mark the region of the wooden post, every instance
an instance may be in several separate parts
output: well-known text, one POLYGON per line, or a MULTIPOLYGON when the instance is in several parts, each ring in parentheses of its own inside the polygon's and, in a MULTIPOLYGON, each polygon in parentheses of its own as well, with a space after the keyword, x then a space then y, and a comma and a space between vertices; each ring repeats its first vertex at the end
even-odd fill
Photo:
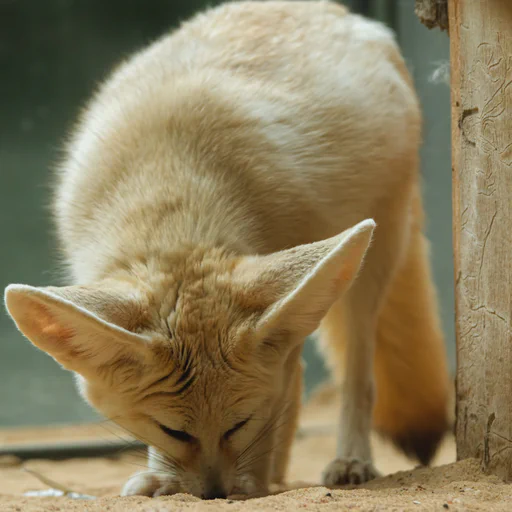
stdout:
POLYGON ((449 17, 451 52, 453 175, 453 216, 456 295, 456 321, 458 364, 457 375, 457 454, 459 459, 474 457, 480 458, 484 471, 512 480, 512 339, 511 322, 512 300, 512 0, 449 0, 449 17))

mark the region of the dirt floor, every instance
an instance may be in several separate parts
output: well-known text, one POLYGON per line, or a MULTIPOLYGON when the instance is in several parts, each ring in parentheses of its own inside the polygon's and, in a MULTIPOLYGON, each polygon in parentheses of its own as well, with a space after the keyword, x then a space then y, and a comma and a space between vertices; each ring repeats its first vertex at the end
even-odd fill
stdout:
MULTIPOLYGON (((512 487, 493 477, 482 475, 478 462, 473 460, 454 463, 455 451, 453 439, 449 436, 444 442, 432 468, 417 468, 376 436, 373 441, 377 468, 386 476, 354 489, 329 490, 318 486, 319 477, 324 467, 334 454, 335 438, 335 398, 332 392, 324 390, 306 405, 294 450, 289 476, 291 490, 263 498, 244 501, 228 500, 205 502, 186 495, 150 499, 142 497, 120 498, 117 494, 122 483, 143 464, 142 455, 125 452, 109 458, 75 459, 60 462, 40 460, 32 460, 23 464, 8 456, 0 458, 0 512, 20 511, 33 512, 46 511, 61 512, 124 511, 151 512, 218 510, 244 510, 273 511, 305 509, 314 512, 318 510, 391 511, 449 510, 494 511, 512 511, 512 487), (23 492, 48 489, 32 475, 23 470, 24 467, 40 472, 45 476, 77 492, 97 496, 95 500, 74 500, 62 497, 24 497, 23 492)), ((27 429, 0 432, 0 442, 3 446, 31 441, 83 441, 92 439, 113 440, 118 434, 110 424, 57 429, 27 429)))

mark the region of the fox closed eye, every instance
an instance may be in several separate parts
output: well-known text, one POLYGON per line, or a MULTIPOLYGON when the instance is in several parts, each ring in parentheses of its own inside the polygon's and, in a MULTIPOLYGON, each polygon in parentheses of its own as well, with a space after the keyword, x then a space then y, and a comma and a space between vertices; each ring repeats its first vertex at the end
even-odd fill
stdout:
POLYGON ((189 443, 195 441, 195 438, 186 432, 178 430, 171 429, 161 424, 159 424, 159 426, 163 432, 167 434, 169 436, 179 441, 189 443))
MULTIPOLYGON (((195 441, 196 438, 184 431, 172 429, 161 424, 158 424, 160 428, 164 433, 173 438, 179 441, 189 443, 195 441)), ((226 441, 234 434, 242 428, 250 421, 250 417, 240 422, 224 433, 223 437, 226 441)))
POLYGON ((249 421, 251 419, 250 417, 238 423, 233 427, 224 433, 223 438, 227 440, 228 439, 235 433, 245 426, 249 421))

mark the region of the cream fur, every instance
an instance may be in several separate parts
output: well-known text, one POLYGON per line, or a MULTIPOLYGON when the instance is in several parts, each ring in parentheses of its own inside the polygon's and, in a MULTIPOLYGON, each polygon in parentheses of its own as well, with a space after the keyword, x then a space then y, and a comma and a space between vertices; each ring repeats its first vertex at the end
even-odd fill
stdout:
MULTIPOLYGON (((60 168, 55 197, 55 218, 74 286, 42 289, 13 284, 6 291, 6 306, 20 329, 32 342, 78 375, 81 392, 92 405, 150 445, 149 471, 130 479, 122 493, 154 495, 184 491, 210 499, 237 492, 266 492, 269 483, 283 481, 300 403, 301 377, 300 354, 304 337, 320 327, 322 342, 331 352, 329 362, 337 371, 345 365, 338 453, 323 475, 325 484, 358 483, 375 476, 369 443, 374 397, 373 361, 380 313, 417 235, 418 153, 421 120, 416 96, 393 36, 387 28, 328 2, 243 2, 227 4, 202 13, 120 65, 100 88, 78 121, 60 168), (184 441, 165 434, 158 424, 193 436, 184 441), (238 424, 240 428, 230 435, 224 434, 238 424)), ((434 296, 427 296, 423 321, 434 329, 427 339, 418 331, 418 346, 432 347, 438 370, 425 375, 422 385, 436 387, 426 432, 442 433, 446 427, 447 376, 434 296)), ((405 422, 387 422, 386 410, 375 420, 389 436, 417 435, 416 413, 405 422)), ((413 292, 421 297, 429 293, 431 280, 424 248, 414 268, 426 281, 413 292)), ((398 345, 409 353, 409 337, 400 337, 398 345)), ((423 363, 411 355, 411 368, 423 363)), ((402 318, 394 308, 387 315, 402 318)))

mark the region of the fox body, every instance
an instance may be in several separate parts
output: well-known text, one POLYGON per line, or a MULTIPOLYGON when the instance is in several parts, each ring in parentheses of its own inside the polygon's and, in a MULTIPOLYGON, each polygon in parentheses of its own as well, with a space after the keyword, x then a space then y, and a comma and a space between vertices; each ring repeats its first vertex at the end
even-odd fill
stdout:
POLYGON ((54 205, 58 231, 73 286, 39 288, 13 284, 6 289, 6 306, 21 331, 37 346, 76 374, 80 392, 89 403, 150 446, 148 471, 133 476, 122 493, 153 495, 186 492, 209 499, 236 493, 266 492, 270 482, 283 482, 301 400, 301 351, 304 338, 317 330, 326 358, 343 390, 337 450, 322 476, 326 485, 363 482, 375 476, 369 440, 372 425, 422 462, 427 464, 447 427, 448 376, 422 221, 418 166, 421 118, 414 89, 392 34, 385 27, 329 2, 244 2, 227 4, 202 13, 120 65, 102 86, 80 116, 59 169, 54 205))

